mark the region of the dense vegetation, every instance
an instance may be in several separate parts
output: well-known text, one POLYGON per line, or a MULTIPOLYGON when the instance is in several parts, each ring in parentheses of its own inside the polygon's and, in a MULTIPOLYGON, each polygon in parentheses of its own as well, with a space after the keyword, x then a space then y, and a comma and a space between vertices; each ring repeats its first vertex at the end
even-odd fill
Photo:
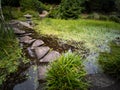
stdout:
POLYGON ((54 35, 62 39, 66 40, 70 40, 77 41, 77 42, 84 41, 86 46, 91 49, 96 50, 96 49, 99 50, 98 46, 110 40, 110 41, 116 37, 120 35, 119 34, 115 34, 113 31, 113 30, 117 30, 119 33, 120 27, 120 25, 116 23, 112 22, 105 21, 91 20, 77 19, 79 20, 67 20, 53 19, 47 18, 41 22, 37 21, 35 21, 39 23, 38 24, 35 28, 36 31, 41 34, 46 35, 54 35), (107 41, 106 39, 107 37, 107 41))
POLYGON ((74 54, 75 53, 66 53, 66 54, 62 56, 57 60, 55 62, 51 63, 50 67, 46 75, 47 79, 47 90, 79 90, 77 89, 83 90, 87 90, 87 86, 88 86, 85 80, 85 76, 86 74, 83 68, 82 63, 82 62, 79 56, 74 54))
MULTIPOLYGON (((110 75, 119 79, 120 78, 119 73, 120 75, 120 65, 119 67, 120 61, 120 47, 113 43, 109 43, 111 44, 109 49, 108 43, 117 37, 120 37, 120 0, 2 0, 2 6, 3 8, 0 7, 0 73, 0 86, 4 80, 5 81, 7 75, 16 71, 17 71, 18 67, 20 64, 20 59, 22 59, 24 63, 27 62, 24 55, 23 56, 22 51, 19 46, 19 42, 17 41, 16 37, 13 32, 13 29, 8 26, 8 24, 6 24, 6 20, 16 19, 20 20, 24 20, 26 19, 22 16, 26 14, 30 14, 33 16, 32 18, 35 23, 35 28, 34 28, 37 33, 44 35, 53 35, 59 38, 64 41, 84 42, 85 47, 89 49, 91 51, 97 52, 98 53, 102 51, 102 54, 101 52, 99 58, 99 63, 103 69, 105 73, 109 74, 110 75), (49 13, 47 17, 41 21, 40 20, 39 14, 41 14, 43 10, 45 10, 49 13), (108 51, 111 47, 111 49, 109 53, 103 51, 108 51), (3 14, 2 16, 2 11, 3 9, 3 14), (3 16, 4 15, 5 17, 5 20, 3 16)), ((46 75, 47 77, 47 89, 50 90, 76 90, 80 89, 82 90, 86 90, 88 85, 87 84, 85 80, 86 73, 82 65, 82 61, 79 56, 78 56, 74 54, 68 53, 66 54, 61 56, 57 61, 53 62, 50 66, 51 66, 46 75)), ((72 45, 74 44, 70 42, 66 44, 69 44, 76 47, 80 47, 79 43, 72 45)))
POLYGON ((117 79, 120 79, 120 46, 115 43, 116 42, 111 42, 110 45, 111 49, 110 52, 104 52, 100 53, 99 60, 99 62, 104 71, 104 72, 113 77, 117 79))
POLYGON ((22 58, 22 51, 19 46, 19 44, 13 32, 13 29, 8 26, 4 20, 4 16, 3 18, 1 7, 0 8, 0 85, 6 80, 6 76, 9 75, 9 74, 14 72, 17 71, 18 67, 20 63, 20 59, 22 59, 22 60, 25 64, 27 61, 24 56, 22 58))

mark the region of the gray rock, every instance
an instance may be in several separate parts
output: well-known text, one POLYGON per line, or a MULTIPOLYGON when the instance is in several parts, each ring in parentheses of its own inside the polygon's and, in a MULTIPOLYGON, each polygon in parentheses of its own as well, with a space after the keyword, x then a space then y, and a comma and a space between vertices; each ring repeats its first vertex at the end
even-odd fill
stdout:
POLYGON ((60 57, 60 53, 56 51, 52 51, 48 53, 45 57, 40 60, 41 63, 48 63, 53 61, 60 57))
POLYGON ((41 46, 43 47, 36 47, 35 50, 36 55, 38 59, 40 59, 46 55, 50 49, 50 48, 46 46, 41 46))
POLYGON ((29 24, 25 22, 19 21, 19 24, 18 25, 20 29, 24 30, 28 29, 26 30, 33 30, 33 27, 29 25, 29 24))
POLYGON ((30 57, 35 58, 35 54, 34 53, 30 48, 29 46, 27 49, 27 50, 30 57))
POLYGON ((45 43, 41 40, 37 40, 32 44, 31 49, 36 49, 34 48, 42 45, 45 43))
POLYGON ((17 28, 13 28, 15 34, 24 34, 26 32, 17 28))
POLYGON ((28 44, 30 44, 37 39, 32 39, 32 37, 28 36, 23 36, 25 37, 20 37, 19 41, 20 39, 20 42, 28 44))
POLYGON ((25 70, 27 71, 23 73, 27 73, 25 74, 29 76, 26 81, 20 83, 14 86, 13 90, 36 90, 38 88, 39 84, 38 79, 38 75, 37 66, 36 65, 32 65, 28 70, 25 70))
POLYGON ((93 86, 98 87, 106 87, 111 85, 115 83, 114 80, 102 73, 99 73, 95 74, 91 74, 87 76, 87 80, 90 81, 93 86))
POLYGON ((45 81, 46 77, 45 76, 47 75, 45 75, 49 66, 41 65, 43 66, 39 66, 38 69, 38 80, 43 81, 45 81))

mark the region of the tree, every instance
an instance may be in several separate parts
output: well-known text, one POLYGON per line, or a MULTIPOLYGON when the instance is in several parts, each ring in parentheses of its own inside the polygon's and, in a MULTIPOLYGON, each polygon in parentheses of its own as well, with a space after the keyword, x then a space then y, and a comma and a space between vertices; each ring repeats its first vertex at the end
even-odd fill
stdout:
POLYGON ((116 7, 118 12, 120 13, 120 0, 116 0, 115 3, 116 7))
MULTIPOLYGON (((2 4, 1 4, 1 0, 0 0, 0 29, 2 28, 4 28, 5 31, 6 29, 4 28, 4 25, 5 25, 5 20, 4 20, 3 12, 2 12, 2 4)), ((1 30, 0 30, 1 31, 1 30)))
POLYGON ((82 9, 81 4, 82 4, 84 0, 62 0, 61 4, 60 4, 58 16, 59 17, 63 19, 69 19, 69 18, 73 19, 77 19, 79 17, 79 13, 80 14, 82 9))

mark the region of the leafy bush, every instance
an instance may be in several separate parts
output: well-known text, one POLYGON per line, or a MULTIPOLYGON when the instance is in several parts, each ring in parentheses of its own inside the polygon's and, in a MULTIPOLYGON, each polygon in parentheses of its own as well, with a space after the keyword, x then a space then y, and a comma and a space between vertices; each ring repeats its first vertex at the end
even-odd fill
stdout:
POLYGON ((85 80, 85 76, 86 74, 81 63, 81 61, 80 57, 76 55, 71 53, 66 53, 68 54, 63 55, 57 60, 55 62, 51 63, 50 67, 46 75, 47 79, 47 89, 50 90, 79 90, 77 89, 83 90, 87 90, 87 84, 85 80))
POLYGON ((5 17, 5 19, 9 20, 10 19, 17 19, 21 17, 22 16, 23 16, 22 12, 18 9, 20 8, 9 7, 11 6, 7 6, 3 8, 3 13, 5 17))
POLYGON ((120 46, 116 45, 115 43, 111 43, 110 45, 111 49, 111 52, 110 53, 104 52, 100 53, 99 60, 99 62, 105 73, 106 73, 113 77, 120 79, 120 46))
POLYGON ((58 7, 57 6, 55 7, 51 10, 50 9, 49 17, 52 18, 57 18, 58 11, 58 7))
POLYGON ((104 21, 108 20, 108 16, 102 15, 100 15, 99 20, 106 20, 104 21))
POLYGON ((31 10, 29 9, 35 10, 39 10, 37 9, 42 8, 42 4, 43 6, 42 2, 41 2, 38 0, 21 0, 20 3, 21 8, 22 6, 22 10, 31 10))
POLYGON ((83 0, 62 0, 59 8, 59 17, 63 19, 70 19, 68 18, 73 19, 77 19, 79 17, 79 13, 80 14, 82 9, 81 4, 83 0))
POLYGON ((115 22, 120 23, 120 18, 119 18, 115 15, 110 15, 109 18, 110 21, 114 21, 115 22))

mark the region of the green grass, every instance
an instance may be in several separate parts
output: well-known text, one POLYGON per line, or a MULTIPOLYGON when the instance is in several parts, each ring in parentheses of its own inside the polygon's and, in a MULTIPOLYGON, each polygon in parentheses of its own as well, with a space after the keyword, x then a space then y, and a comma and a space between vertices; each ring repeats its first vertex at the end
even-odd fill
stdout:
POLYGON ((56 62, 51 63, 50 68, 49 67, 48 71, 46 75, 47 81, 47 90, 87 90, 87 86, 88 86, 87 82, 85 80, 85 76, 86 74, 83 68, 82 63, 82 62, 79 56, 74 54, 75 53, 66 53, 66 54, 61 56, 60 58, 55 61, 56 62))
POLYGON ((86 47, 90 48, 91 50, 95 49, 93 50, 100 50, 97 47, 101 44, 106 43, 104 42, 108 42, 106 40, 110 41, 114 38, 118 36, 120 36, 120 34, 117 34, 117 32, 120 32, 120 24, 115 23, 113 22, 105 21, 89 20, 80 19, 76 20, 67 20, 53 19, 47 18, 41 21, 36 20, 35 22, 39 23, 38 24, 35 28, 36 31, 41 34, 46 35, 54 35, 62 39, 67 40, 73 40, 78 42, 81 41, 85 41, 86 43, 85 42, 86 47))
POLYGON ((21 58, 25 64, 26 63, 28 62, 27 58, 26 60, 25 57, 22 57, 23 53, 22 55, 22 51, 19 45, 19 43, 15 37, 15 36, 12 29, 7 29, 6 31, 4 27, 1 27, 1 25, 3 26, 1 23, 0 25, 0 85, 6 80, 6 76, 9 75, 9 74, 14 72, 17 71, 18 67, 20 63, 19 59, 21 58))
POLYGON ((104 71, 106 73, 113 77, 118 78, 116 79, 120 79, 120 46, 115 44, 116 43, 111 42, 113 43, 110 43, 111 51, 109 53, 105 52, 100 53, 99 59, 99 63, 104 71))

